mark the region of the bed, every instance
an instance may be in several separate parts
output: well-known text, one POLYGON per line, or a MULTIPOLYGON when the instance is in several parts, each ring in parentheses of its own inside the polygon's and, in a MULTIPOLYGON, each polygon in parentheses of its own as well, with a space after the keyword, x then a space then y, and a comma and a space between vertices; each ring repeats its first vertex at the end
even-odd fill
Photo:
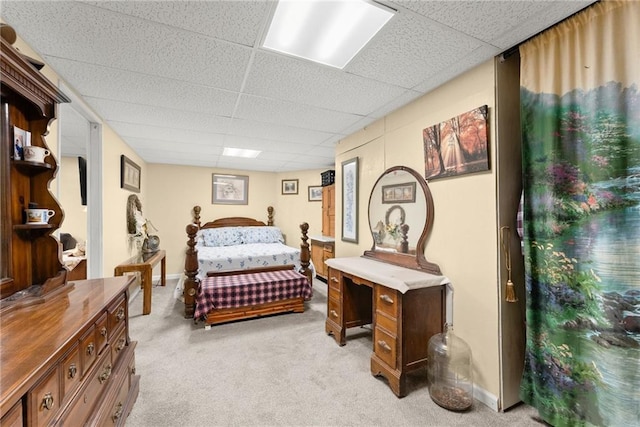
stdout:
POLYGON ((301 243, 299 248, 286 245, 280 229, 273 224, 273 207, 267 207, 268 219, 267 223, 252 218, 240 217, 226 217, 202 224, 200 218, 201 207, 195 206, 192 211, 194 221, 186 227, 188 240, 185 261, 185 279, 179 292, 184 299, 185 317, 204 321, 208 325, 234 320, 246 319, 270 314, 304 311, 304 302, 310 298, 313 273, 311 264, 307 232, 309 227, 306 222, 300 225, 301 243))

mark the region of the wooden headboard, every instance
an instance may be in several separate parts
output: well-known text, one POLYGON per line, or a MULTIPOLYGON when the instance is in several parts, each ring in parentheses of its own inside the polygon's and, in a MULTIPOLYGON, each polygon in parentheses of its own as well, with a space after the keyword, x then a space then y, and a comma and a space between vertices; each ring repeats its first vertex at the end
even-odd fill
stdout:
POLYGON ((201 207, 195 205, 192 211, 193 215, 193 223, 196 224, 199 229, 226 227, 239 226, 273 226, 274 224, 273 217, 274 209, 271 205, 267 208, 268 216, 268 220, 266 224, 262 221, 246 217, 231 217, 221 218, 201 225, 200 219, 201 207))

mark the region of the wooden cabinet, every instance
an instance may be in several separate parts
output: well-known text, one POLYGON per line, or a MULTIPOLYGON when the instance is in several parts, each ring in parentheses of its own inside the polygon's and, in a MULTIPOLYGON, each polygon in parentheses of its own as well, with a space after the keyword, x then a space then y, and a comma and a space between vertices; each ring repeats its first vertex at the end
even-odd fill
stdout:
POLYGON ((65 96, 6 41, 1 39, 1 106, 0 110, 2 150, 0 165, 0 186, 2 194, 0 201, 2 220, 0 227, 0 297, 4 298, 35 285, 42 286, 37 292, 41 295, 62 286, 66 282, 65 271, 62 265, 60 244, 52 234, 60 225, 64 217, 61 207, 49 190, 49 184, 56 175, 57 165, 54 155, 47 156, 42 163, 23 160, 14 146, 18 138, 23 145, 30 139, 30 145, 48 149, 45 139, 50 122, 55 119, 58 102, 69 102, 65 96), (24 209, 29 207, 29 203, 36 203, 38 208, 52 210, 54 214, 47 224, 25 224, 24 209))
POLYGON ((331 184, 323 187, 322 202, 322 235, 325 236, 335 237, 335 184, 331 184))
POLYGON ((128 323, 128 289, 133 277, 122 277, 78 281, 40 303, 5 307, 0 318, 0 361, 3 372, 0 382, 0 425, 32 426, 53 425, 123 425, 137 397, 139 389, 139 376, 135 374, 135 342, 130 341, 128 323))
POLYGON ((445 324, 446 286, 441 284, 443 277, 433 275, 358 257, 333 259, 329 263, 326 333, 332 336, 341 347, 346 344, 346 329, 372 323, 373 337, 373 350, 370 361, 372 375, 385 377, 394 393, 400 398, 407 394, 406 378, 409 372, 426 367, 428 352, 428 341, 434 335, 442 332, 445 324), (412 287, 404 288, 398 277, 403 277, 412 287), (422 284, 414 287, 415 282, 422 284))
POLYGON ((316 276, 326 281, 328 276, 328 268, 325 261, 334 257, 334 253, 335 245, 333 237, 326 237, 324 236, 318 237, 310 236, 311 246, 311 258, 316 272, 316 276))

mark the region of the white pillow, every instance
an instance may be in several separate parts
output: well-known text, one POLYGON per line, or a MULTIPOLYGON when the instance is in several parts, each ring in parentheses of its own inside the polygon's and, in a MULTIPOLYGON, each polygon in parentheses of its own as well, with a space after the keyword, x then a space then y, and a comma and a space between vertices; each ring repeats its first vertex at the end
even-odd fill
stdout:
POLYGON ((242 242, 239 227, 222 227, 220 228, 214 228, 201 230, 204 246, 215 247, 237 245, 242 244, 242 242))
POLYGON ((272 226, 252 226, 250 227, 241 227, 240 234, 241 232, 242 240, 243 244, 258 243, 284 243, 284 238, 279 228, 272 226))

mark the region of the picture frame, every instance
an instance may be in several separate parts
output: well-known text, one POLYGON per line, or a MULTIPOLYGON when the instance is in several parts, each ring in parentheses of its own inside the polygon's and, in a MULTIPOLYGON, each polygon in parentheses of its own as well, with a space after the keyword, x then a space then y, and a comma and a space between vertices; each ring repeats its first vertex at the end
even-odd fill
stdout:
POLYGON ((31 145, 31 132, 25 130, 18 127, 19 126, 14 126, 13 129, 14 133, 13 140, 13 156, 14 160, 24 160, 24 147, 31 145))
POLYGON ((298 193, 298 179, 283 179, 282 181, 281 190, 281 194, 284 195, 297 195, 298 193))
POLYGON ((141 184, 141 167, 124 155, 121 155, 121 188, 132 191, 138 193, 140 192, 141 184))
POLYGON ((359 168, 359 161, 357 157, 341 162, 342 172, 342 235, 341 237, 342 241, 358 243, 358 202, 359 168))
POLYGON ((308 200, 309 202, 314 201, 322 201, 322 186, 308 186, 308 200))
POLYGON ((213 173, 212 176, 212 204, 243 205, 248 205, 248 187, 249 177, 244 175, 239 175, 217 174, 213 173))
POLYGON ((401 203, 415 203, 416 197, 416 182, 407 182, 398 184, 386 185, 382 186, 382 204, 401 203))

